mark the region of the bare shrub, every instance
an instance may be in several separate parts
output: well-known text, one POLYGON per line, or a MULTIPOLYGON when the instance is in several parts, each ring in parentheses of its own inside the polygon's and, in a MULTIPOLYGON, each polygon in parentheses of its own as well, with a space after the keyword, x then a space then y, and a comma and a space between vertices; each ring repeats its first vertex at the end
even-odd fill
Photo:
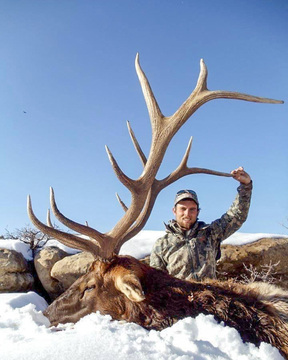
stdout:
POLYGON ((261 265, 261 269, 257 270, 251 263, 248 268, 243 262, 244 269, 247 272, 240 275, 241 279, 239 282, 245 283, 249 283, 257 281, 260 281, 272 284, 276 282, 277 280, 274 275, 277 275, 276 267, 279 265, 280 261, 274 264, 273 263, 272 265, 271 260, 269 264, 261 265))
POLYGON ((48 235, 42 233, 42 232, 35 228, 31 227, 29 225, 19 229, 17 229, 13 232, 9 232, 8 230, 4 238, 7 239, 17 239, 21 241, 26 244, 28 244, 32 252, 32 256, 34 259, 35 253, 36 253, 38 249, 42 248, 52 237, 48 235))

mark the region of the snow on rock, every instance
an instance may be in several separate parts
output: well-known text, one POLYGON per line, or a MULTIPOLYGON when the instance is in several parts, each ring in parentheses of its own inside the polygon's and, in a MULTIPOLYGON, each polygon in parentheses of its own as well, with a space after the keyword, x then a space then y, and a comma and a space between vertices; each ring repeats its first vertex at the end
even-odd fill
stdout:
POLYGON ((0 248, 2 248, 10 250, 14 250, 17 252, 22 253, 23 257, 27 260, 32 260, 32 253, 30 249, 29 245, 19 240, 15 239, 0 239, 0 248))
POLYGON ((222 244, 233 245, 243 245, 257 241, 264 238, 272 238, 270 239, 277 238, 287 238, 288 240, 288 235, 279 234, 259 233, 246 233, 236 232, 222 242, 222 244))

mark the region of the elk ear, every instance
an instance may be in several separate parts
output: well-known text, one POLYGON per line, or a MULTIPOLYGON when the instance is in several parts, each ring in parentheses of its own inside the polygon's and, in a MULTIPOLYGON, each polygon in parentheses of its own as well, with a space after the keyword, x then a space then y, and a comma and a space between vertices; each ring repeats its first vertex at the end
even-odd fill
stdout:
POLYGON ((129 299, 134 302, 140 302, 146 299, 140 282, 138 277, 133 274, 127 274, 123 276, 120 275, 116 277, 115 285, 117 289, 121 292, 129 299))

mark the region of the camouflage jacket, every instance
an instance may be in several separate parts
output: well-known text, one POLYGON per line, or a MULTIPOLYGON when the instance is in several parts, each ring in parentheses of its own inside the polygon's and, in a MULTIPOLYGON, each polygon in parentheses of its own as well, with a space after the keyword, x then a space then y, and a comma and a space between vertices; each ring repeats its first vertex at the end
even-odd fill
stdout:
POLYGON ((214 221, 209 225, 201 221, 196 221, 192 228, 185 232, 180 228, 175 220, 171 220, 166 227, 166 234, 155 242, 150 258, 150 266, 168 271, 173 276, 183 279, 193 279, 200 280, 206 278, 216 278, 216 261, 219 257, 220 247, 220 243, 239 229, 246 219, 248 214, 250 203, 252 188, 252 183, 245 185, 241 184, 238 188, 238 193, 233 203, 227 212, 221 218, 214 221))

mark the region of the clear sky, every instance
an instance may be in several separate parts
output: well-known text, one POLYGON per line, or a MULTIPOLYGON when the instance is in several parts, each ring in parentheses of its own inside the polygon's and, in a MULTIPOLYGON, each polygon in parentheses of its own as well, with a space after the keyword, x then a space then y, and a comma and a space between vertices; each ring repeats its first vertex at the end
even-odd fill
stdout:
MULTIPOLYGON (((282 224, 288 224, 288 141, 287 95, 288 90, 288 0, 123 0, 119 1, 73 0, 21 1, 1 0, 0 5, 0 127, 1 131, 0 154, 1 178, 0 235, 29 224, 26 208, 26 195, 31 194, 34 211, 44 222, 49 204, 49 187, 53 186, 59 208, 66 216, 104 232, 109 231, 124 214, 116 199, 116 191, 129 206, 130 194, 115 177, 103 146, 108 145, 125 173, 135 179, 142 173, 142 166, 131 143, 125 123, 128 119, 144 151, 148 155, 151 137, 150 122, 134 66, 135 55, 139 51, 141 63, 164 115, 171 115, 189 95, 195 87, 199 72, 199 61, 203 58, 209 70, 208 87, 212 90, 232 90, 286 101, 283 105, 259 104, 233 100, 215 100, 206 104, 195 113, 173 139, 159 173, 159 178, 165 177, 178 166, 190 137, 194 138, 189 165, 228 172, 241 164, 254 180, 254 190, 249 218, 242 228, 242 232, 288 233, 282 224)), ((236 194, 237 182, 230 178, 221 178, 208 175, 191 175, 165 189, 159 196, 145 230, 163 230, 163 224, 173 217, 171 209, 175 192, 182 188, 195 189, 198 194, 201 208, 200 219, 209 222, 219 217, 228 209, 236 194)))

